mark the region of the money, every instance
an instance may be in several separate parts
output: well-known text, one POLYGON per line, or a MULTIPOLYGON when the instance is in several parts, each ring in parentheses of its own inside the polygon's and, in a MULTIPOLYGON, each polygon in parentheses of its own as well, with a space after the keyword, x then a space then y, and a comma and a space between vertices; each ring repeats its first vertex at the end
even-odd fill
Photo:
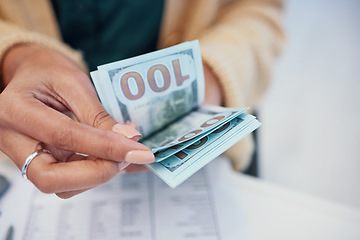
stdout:
POLYGON ((218 156, 244 137, 260 126, 260 123, 251 115, 243 113, 209 134, 200 139, 191 145, 161 161, 148 164, 148 168, 151 170, 169 185, 174 188, 180 184, 212 160, 218 156))
POLYGON ((221 125, 222 125, 246 110, 246 109, 232 109, 221 108, 213 106, 203 106, 196 109, 187 115, 172 123, 162 130, 151 136, 142 142, 151 149, 155 153, 181 143, 186 142, 194 138, 205 134, 221 125))
POLYGON ((138 130, 146 137, 159 130, 168 124, 191 111, 202 103, 204 96, 204 78, 201 57, 198 45, 198 42, 186 42, 176 46, 136 57, 112 63, 99 66, 97 71, 92 72, 91 76, 100 99, 105 108, 118 122, 123 123, 127 121, 132 121, 138 125, 138 130))
POLYGON ((260 126, 259 122, 251 115, 244 113, 247 108, 226 108, 215 106, 203 105, 205 85, 200 51, 198 41, 187 42, 165 49, 128 59, 99 66, 97 71, 91 72, 91 77, 99 97, 105 109, 116 121, 123 123, 130 121, 135 123, 143 136, 140 141, 151 149, 155 156, 155 162, 146 166, 172 187, 177 186, 217 156, 225 151, 237 142, 260 126))

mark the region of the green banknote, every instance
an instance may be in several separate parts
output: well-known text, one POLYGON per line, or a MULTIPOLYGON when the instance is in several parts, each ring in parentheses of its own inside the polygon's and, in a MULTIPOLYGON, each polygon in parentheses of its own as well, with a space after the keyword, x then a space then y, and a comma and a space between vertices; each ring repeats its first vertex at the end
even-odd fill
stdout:
POLYGON ((204 78, 201 57, 198 42, 187 42, 165 49, 128 59, 99 66, 97 71, 92 72, 91 76, 100 99, 105 108, 118 122, 123 123, 127 121, 135 122, 143 136, 146 137, 161 129, 165 126, 191 111, 202 103, 204 96, 204 78))
POLYGON ((176 187, 212 160, 218 156, 260 126, 260 123, 256 120, 254 116, 244 113, 242 113, 207 135, 202 137, 190 145, 161 161, 148 164, 148 168, 156 174, 167 183, 170 187, 176 187))
POLYGON ((260 124, 253 116, 243 113, 247 108, 226 108, 217 106, 203 105, 205 87, 203 70, 199 45, 198 41, 190 41, 168 48, 135 57, 99 66, 97 70, 90 73, 93 82, 99 97, 106 111, 119 123, 124 123, 128 121, 134 122, 143 136, 140 141, 151 149, 155 155, 155 163, 147 165, 149 169, 159 176, 171 187, 175 187, 184 181, 199 169, 233 145, 242 138, 256 129, 260 124))

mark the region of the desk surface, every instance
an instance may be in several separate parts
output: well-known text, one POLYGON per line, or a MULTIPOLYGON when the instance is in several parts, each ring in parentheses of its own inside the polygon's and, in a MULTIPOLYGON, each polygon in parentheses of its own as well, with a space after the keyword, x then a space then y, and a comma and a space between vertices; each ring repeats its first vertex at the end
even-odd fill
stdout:
MULTIPOLYGON (((254 240, 261 239, 327 239, 325 240, 334 239, 360 239, 360 210, 301 193, 265 182, 263 180, 235 173, 228 176, 234 184, 237 194, 233 196, 239 203, 243 215, 242 228, 246 228, 248 239, 254 240)), ((15 174, 20 175, 19 171, 11 164, 7 161, 0 161, 0 173, 4 174, 9 178, 15 174)), ((31 186, 28 186, 22 194, 30 196, 31 186)), ((4 205, 0 207, 11 206, 13 207, 21 204, 12 202, 12 204, 4 205)), ((219 166, 221 168, 230 168, 229 164, 219 166)), ((22 201, 22 208, 26 208, 26 201, 22 201)), ((22 200, 21 196, 10 196, 22 200)), ((2 237, 3 231, 0 231, 0 240, 2 237)), ((15 221, 26 221, 23 219, 18 219, 15 221)), ((8 195, 14 194, 10 190, 8 195)), ((27 183, 23 182, 22 185, 27 183)))
POLYGON ((245 222, 248 226, 250 235, 250 239, 312 239, 360 239, 360 211, 351 207, 346 206, 284 188, 256 179, 242 175, 237 178, 236 183, 240 193, 239 201, 244 214, 245 222))

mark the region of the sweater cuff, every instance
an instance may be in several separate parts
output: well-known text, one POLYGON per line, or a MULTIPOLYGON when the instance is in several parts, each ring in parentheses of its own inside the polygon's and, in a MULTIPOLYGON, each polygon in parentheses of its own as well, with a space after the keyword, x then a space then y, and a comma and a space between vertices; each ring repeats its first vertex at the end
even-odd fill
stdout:
POLYGON ((249 107, 244 105, 246 105, 245 92, 239 92, 240 89, 245 89, 239 85, 243 84, 239 81, 239 77, 235 71, 233 71, 232 66, 233 64, 230 59, 226 59, 226 54, 222 53, 222 50, 210 44, 202 44, 201 47, 202 60, 211 68, 218 79, 223 93, 224 99, 223 99, 225 107, 249 107))
MULTIPOLYGON (((228 52, 233 50, 232 46, 225 46, 227 45, 220 46, 216 43, 208 42, 210 41, 204 42, 200 45, 203 62, 210 66, 217 77, 222 88, 224 99, 223 98, 225 107, 246 107, 247 101, 246 97, 247 93, 242 90, 247 89, 245 85, 246 83, 245 79, 250 79, 246 74, 250 71, 241 71, 243 61, 241 61, 240 56, 236 55, 226 54, 228 52), (229 55, 233 57, 233 59, 229 59, 229 55), (234 64, 236 67, 234 70, 234 64)), ((254 141, 251 134, 246 137, 226 151, 225 155, 227 155, 231 161, 234 169, 238 171, 245 171, 248 167, 251 161, 251 157, 254 149, 254 141)), ((252 55, 246 51, 246 48, 244 48, 243 56, 247 57, 252 55)), ((245 67, 248 67, 245 62, 245 67)))
POLYGON ((0 64, 2 64, 3 59, 6 53, 13 47, 19 44, 35 44, 43 46, 57 51, 61 53, 66 56, 73 61, 78 65, 85 71, 88 71, 85 63, 83 60, 81 53, 72 49, 68 46, 60 42, 59 41, 48 36, 33 32, 21 31, 17 31, 10 33, 0 35, 0 64))

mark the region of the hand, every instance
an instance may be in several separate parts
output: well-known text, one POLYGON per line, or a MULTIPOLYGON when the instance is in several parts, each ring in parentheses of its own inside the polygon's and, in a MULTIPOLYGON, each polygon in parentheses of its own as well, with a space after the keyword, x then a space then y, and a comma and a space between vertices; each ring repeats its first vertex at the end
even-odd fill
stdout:
POLYGON ((204 62, 203 66, 205 78, 205 97, 204 102, 205 104, 218 105, 220 106, 223 105, 223 94, 221 86, 219 81, 217 77, 210 67, 206 64, 204 62))
POLYGON ((111 131, 116 123, 103 108, 99 101, 89 78, 74 62, 57 52, 43 47, 29 44, 13 47, 5 56, 2 67, 2 79, 5 89, 0 95, 0 150, 10 157, 17 166, 21 168, 27 156, 41 148, 45 148, 51 151, 52 155, 46 154, 40 154, 30 164, 27 173, 28 178, 37 188, 46 193, 56 193, 59 197, 68 198, 105 182, 109 180, 119 172, 119 163, 125 162, 140 164, 152 162, 154 157, 149 148, 137 142, 139 136, 136 130, 128 126, 120 125, 124 136, 111 131), (73 113, 78 121, 75 121, 63 113, 73 113), (88 158, 76 153, 89 154, 88 158))
MULTIPOLYGON (((204 103, 208 104, 217 105, 222 105, 223 100, 223 96, 221 87, 219 81, 214 73, 210 67, 206 64, 203 65, 203 66, 205 78, 205 96, 204 103)), ((126 173, 135 173, 148 170, 144 165, 134 164, 130 164, 127 168, 121 172, 126 173)), ((130 124, 133 128, 137 128, 138 127, 134 124, 130 124)))
MULTIPOLYGON (((136 173, 141 172, 148 171, 148 168, 143 165, 143 164, 125 163, 122 167, 120 174, 136 173)), ((116 133, 123 135, 124 133, 123 129, 122 131, 123 126, 119 125, 121 126, 120 130, 116 125, 113 127, 113 131, 116 133)), ((129 122, 124 123, 134 129, 138 129, 138 127, 135 123, 129 122)), ((136 141, 137 141, 141 138, 136 136, 136 137, 131 138, 136 141)), ((131 133, 130 135, 132 135, 131 133)))

